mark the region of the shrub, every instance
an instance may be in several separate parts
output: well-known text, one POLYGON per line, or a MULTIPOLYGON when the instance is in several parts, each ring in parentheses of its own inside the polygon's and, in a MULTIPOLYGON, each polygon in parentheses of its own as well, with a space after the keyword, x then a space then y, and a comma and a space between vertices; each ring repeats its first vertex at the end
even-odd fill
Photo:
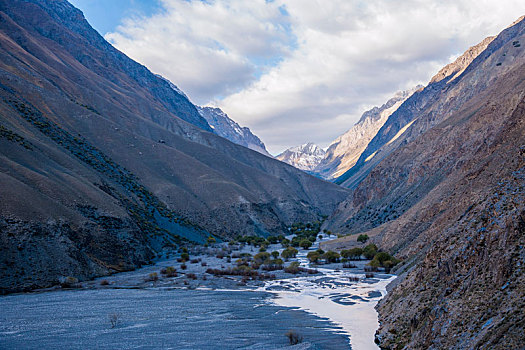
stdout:
POLYGON ((373 259, 373 258, 377 252, 378 249, 376 245, 374 244, 368 244, 363 250, 363 255, 364 255, 366 259, 373 259))
POLYGON ((253 279, 259 278, 260 279, 271 279, 275 278, 275 275, 265 274, 261 274, 257 271, 248 266, 243 265, 237 267, 225 269, 214 269, 210 268, 206 270, 206 273, 212 274, 218 276, 230 275, 237 276, 244 276, 243 280, 247 280, 250 276, 253 279))
POLYGON ((336 252, 332 251, 327 251, 323 256, 326 262, 330 263, 334 263, 338 262, 340 258, 340 254, 336 252))
POLYGON ((167 277, 177 277, 176 269, 172 266, 168 266, 168 267, 161 269, 161 274, 166 276, 167 277))
POLYGON ((258 263, 256 264, 261 264, 265 262, 266 260, 270 259, 270 253, 264 252, 258 252, 254 257, 254 262, 258 263))
POLYGON ((186 277, 190 279, 195 280, 197 279, 197 276, 193 273, 188 273, 187 272, 186 277))
POLYGON ((373 259, 367 264, 373 268, 378 268, 382 265, 381 264, 378 259, 377 260, 374 256, 374 259, 373 259))
POLYGON ((309 252, 307 255, 308 260, 313 263, 317 263, 319 259, 322 256, 316 251, 311 251, 313 252, 309 252))
POLYGON ((292 247, 289 247, 282 251, 281 256, 283 258, 287 261, 291 258, 295 258, 298 252, 298 250, 292 247))
POLYGON ((71 276, 67 276, 60 279, 60 281, 61 287, 65 288, 69 288, 78 287, 79 280, 76 278, 71 276))
POLYGON ((365 276, 367 278, 373 278, 374 276, 374 274, 372 273, 366 273, 365 276))
POLYGON ((199 259, 192 259, 191 258, 190 263, 194 264, 199 262, 199 259))
POLYGON ((184 261, 188 261, 190 257, 188 253, 185 252, 181 254, 181 259, 184 261))
POLYGON ((310 248, 312 246, 312 242, 308 239, 304 239, 302 240, 301 240, 299 244, 302 248, 306 250, 310 248))
POLYGON ((267 260, 263 266, 262 269, 266 271, 272 271, 279 270, 283 269, 283 265, 284 263, 282 259, 275 259, 273 260, 267 260))
POLYGON ((154 282, 158 280, 158 274, 155 272, 153 272, 149 274, 148 277, 145 278, 145 281, 149 282, 152 281, 154 282))
POLYGON ((287 332, 286 331, 285 336, 288 338, 290 345, 296 345, 302 342, 303 341, 303 337, 300 334, 293 330, 291 330, 287 332))
POLYGON ((182 270, 186 270, 187 269, 187 265, 186 264, 182 264, 181 267, 182 270))
POLYGON ((111 328, 115 328, 118 324, 119 323, 120 315, 116 313, 112 313, 108 315, 109 320, 111 327, 111 328))
POLYGON ((279 257, 280 253, 277 251, 273 251, 271 254, 274 259, 277 259, 279 257))
POLYGON ((342 250, 341 252, 341 256, 343 256, 345 258, 352 260, 360 260, 363 253, 363 249, 361 248, 356 247, 348 250, 342 250))
POLYGON ((365 234, 360 234, 357 239, 357 241, 361 243, 365 243, 369 240, 369 236, 365 234))
POLYGON ((201 266, 205 267, 206 265, 207 267, 207 263, 203 261, 202 263, 201 261, 201 266))
POLYGON ((102 280, 100 283, 100 285, 105 286, 109 285, 109 284, 108 280, 102 280))
POLYGON ((299 262, 295 261, 291 263, 290 264, 290 265, 284 268, 284 270, 287 274, 288 273, 296 274, 300 272, 299 268, 300 264, 299 262))
POLYGON ((390 269, 398 263, 399 263, 399 260, 389 254, 385 252, 378 252, 370 262, 368 265, 372 267, 384 267, 384 268, 389 270, 390 269))

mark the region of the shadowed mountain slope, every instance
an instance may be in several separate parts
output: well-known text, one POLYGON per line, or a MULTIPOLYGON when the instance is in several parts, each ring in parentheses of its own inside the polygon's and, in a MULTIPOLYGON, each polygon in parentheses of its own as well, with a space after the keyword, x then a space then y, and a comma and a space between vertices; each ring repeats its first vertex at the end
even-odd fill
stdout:
MULTIPOLYGON (((398 270, 400 276, 394 288, 379 305, 381 327, 378 333, 378 342, 386 349, 429 348, 522 349, 525 345, 524 331, 525 327, 524 248, 525 240, 525 53, 522 45, 525 41, 525 22, 522 18, 493 39, 487 39, 482 46, 489 42, 485 50, 475 50, 475 58, 465 67, 467 60, 455 68, 450 66, 421 92, 408 99, 395 113, 405 113, 411 125, 395 138, 399 131, 388 133, 386 123, 376 141, 396 139, 390 143, 391 148, 376 148, 385 155, 355 184, 353 192, 328 221, 327 227, 341 233, 367 233, 376 244, 405 260, 398 270)), ((346 247, 354 244, 356 235, 338 239, 332 246, 346 247)))
POLYGON ((58 277, 70 275, 86 278, 116 270, 125 270, 149 261, 161 250, 181 244, 186 240, 204 242, 209 233, 224 239, 239 234, 284 234, 287 225, 297 221, 308 221, 331 213, 338 203, 347 196, 347 190, 321 180, 213 134, 208 124, 184 95, 171 88, 169 82, 156 76, 108 44, 85 20, 81 12, 64 0, 0 0, 0 192, 1 261, 0 288, 7 290, 36 287, 56 283, 58 277))

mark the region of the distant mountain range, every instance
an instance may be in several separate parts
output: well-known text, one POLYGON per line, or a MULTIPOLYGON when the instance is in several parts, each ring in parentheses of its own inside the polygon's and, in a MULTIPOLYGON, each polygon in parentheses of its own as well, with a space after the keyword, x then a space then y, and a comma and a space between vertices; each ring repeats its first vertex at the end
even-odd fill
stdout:
POLYGON ((290 148, 286 150, 280 154, 275 157, 279 160, 305 171, 313 171, 325 156, 325 151, 318 146, 313 143, 307 143, 302 145, 290 148))
POLYGON ((396 93, 393 97, 380 107, 375 107, 363 113, 359 121, 346 132, 331 143, 326 151, 311 142, 303 145, 290 148, 279 154, 276 158, 297 168, 328 180, 333 180, 342 175, 348 170, 353 167, 370 141, 384 124, 390 115, 410 96, 416 91, 423 88, 421 85, 413 89, 396 93))

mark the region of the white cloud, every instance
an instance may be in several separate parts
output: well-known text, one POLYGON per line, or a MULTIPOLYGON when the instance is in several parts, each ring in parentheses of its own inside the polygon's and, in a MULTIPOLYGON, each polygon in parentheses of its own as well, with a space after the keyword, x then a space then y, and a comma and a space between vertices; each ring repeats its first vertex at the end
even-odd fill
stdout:
POLYGON ((162 10, 149 18, 137 17, 127 19, 118 27, 116 32, 107 34, 105 38, 132 58, 144 64, 154 71, 170 79, 190 96, 193 101, 202 104, 219 96, 225 96, 240 89, 256 79, 257 71, 269 61, 286 54, 293 39, 287 28, 287 16, 281 12, 278 5, 261 0, 241 1, 210 1, 162 0, 162 10))
POLYGON ((118 48, 180 86, 199 104, 213 100, 235 120, 249 127, 262 138, 272 152, 276 153, 286 147, 312 141, 324 146, 351 126, 358 119, 365 108, 381 104, 397 90, 424 83, 452 58, 489 35, 496 34, 525 12, 525 2, 511 0, 487 1, 450 0, 440 1, 345 0, 203 1, 163 0, 164 12, 152 17, 126 21, 116 32, 107 36, 118 48), (267 62, 278 62, 271 67, 267 62))

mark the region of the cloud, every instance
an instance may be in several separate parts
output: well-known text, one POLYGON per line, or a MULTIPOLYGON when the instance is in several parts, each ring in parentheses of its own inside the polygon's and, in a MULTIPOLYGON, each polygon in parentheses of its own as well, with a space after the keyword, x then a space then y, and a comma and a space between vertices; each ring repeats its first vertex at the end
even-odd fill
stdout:
POLYGON ((206 103, 211 99, 230 94, 237 91, 256 79, 261 69, 289 51, 294 39, 291 35, 287 24, 288 16, 276 3, 269 3, 263 0, 241 1, 210 1, 163 0, 161 10, 153 16, 128 18, 117 28, 116 32, 106 34, 106 39, 119 49, 131 57, 171 80, 189 95, 192 100, 200 104, 206 103))
POLYGON ((477 1, 474 7, 469 0, 443 1, 342 0, 204 1, 163 0, 163 12, 151 17, 129 20, 107 37, 118 48, 180 86, 197 104, 212 101, 240 123, 248 126, 263 139, 271 152, 276 153, 289 146, 312 141, 324 146, 351 127, 365 109, 384 103, 397 90, 410 88, 418 83, 426 84, 439 68, 488 35, 496 34, 525 12, 525 3, 518 1, 477 1))

